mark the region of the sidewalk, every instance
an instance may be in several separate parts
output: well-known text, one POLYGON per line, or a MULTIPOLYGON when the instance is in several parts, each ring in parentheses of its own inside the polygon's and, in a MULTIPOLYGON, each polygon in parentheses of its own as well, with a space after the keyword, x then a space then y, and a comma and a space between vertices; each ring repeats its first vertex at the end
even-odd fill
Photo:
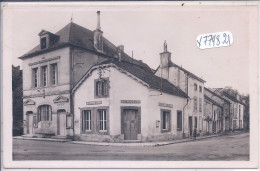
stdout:
POLYGON ((209 135, 205 136, 200 136, 195 139, 197 140, 195 140, 192 138, 188 138, 184 139, 176 140, 161 142, 154 142, 136 143, 116 143, 98 142, 94 142, 78 141, 74 141, 67 139, 62 139, 44 138, 38 138, 22 137, 23 136, 15 137, 12 138, 16 139, 28 140, 43 141, 64 142, 68 142, 74 144, 92 145, 101 146, 112 146, 131 147, 135 147, 139 146, 143 147, 162 146, 172 144, 182 143, 186 142, 197 141, 210 138, 221 136, 230 136, 244 133, 246 133, 241 131, 239 132, 233 132, 218 134, 209 135))

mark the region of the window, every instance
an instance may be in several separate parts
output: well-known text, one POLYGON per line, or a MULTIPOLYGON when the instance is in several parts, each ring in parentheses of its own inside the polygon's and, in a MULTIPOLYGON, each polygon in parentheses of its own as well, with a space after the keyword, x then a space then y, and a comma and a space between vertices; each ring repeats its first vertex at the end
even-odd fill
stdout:
POLYGON ((42 69, 42 86, 46 87, 47 85, 47 66, 43 66, 41 67, 42 69))
POLYGON ((194 83, 194 90, 197 91, 197 85, 198 84, 194 83))
POLYGON ((197 117, 195 117, 195 128, 197 128, 197 117))
POLYGON ((199 98, 199 112, 202 112, 202 98, 199 98))
POLYGON ((91 119, 92 121, 91 111, 89 110, 84 110, 86 111, 83 111, 82 119, 83 123, 82 127, 83 125, 83 131, 91 131, 92 130, 91 119))
POLYGON ((32 75, 33 79, 33 87, 38 87, 38 68, 33 68, 33 77, 32 75))
POLYGON ((99 110, 99 130, 102 131, 107 131, 107 115, 106 110, 99 110))
POLYGON ((42 105, 38 107, 38 122, 43 121, 51 121, 51 106, 49 105, 42 105))
POLYGON ((107 97, 109 94, 109 88, 108 81, 107 79, 103 79, 101 80, 95 80, 95 85, 96 83, 95 87, 96 89, 95 93, 96 97, 107 97))
POLYGON ((50 73, 51 77, 51 85, 56 85, 57 83, 57 63, 53 64, 50 65, 51 69, 51 75, 50 73))
POLYGON ((199 92, 202 92, 202 86, 199 86, 199 92))
POLYGON ((164 109, 161 113, 161 124, 162 122, 161 128, 162 132, 166 132, 170 131, 170 111, 164 111, 164 109))
POLYGON ((41 49, 45 49, 47 46, 47 44, 46 37, 41 38, 41 42, 40 40, 41 45, 41 49))
POLYGON ((182 111, 177 111, 177 131, 182 131, 182 111))
POLYGON ((194 111, 197 111, 197 97, 194 97, 194 111))

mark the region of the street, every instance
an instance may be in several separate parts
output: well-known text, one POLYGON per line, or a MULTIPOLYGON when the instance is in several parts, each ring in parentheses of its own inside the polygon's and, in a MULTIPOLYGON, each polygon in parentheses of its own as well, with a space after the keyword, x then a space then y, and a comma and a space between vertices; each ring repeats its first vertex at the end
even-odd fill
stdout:
POLYGON ((168 145, 151 147, 126 147, 104 146, 76 144, 72 144, 69 142, 57 142, 39 141, 29 140, 13 139, 13 160, 156 160, 160 161, 161 160, 165 161, 169 160, 176 161, 187 161, 202 160, 219 161, 223 160, 227 161, 236 160, 242 160, 244 161, 249 160, 249 132, 237 135, 226 135, 207 139, 168 145))

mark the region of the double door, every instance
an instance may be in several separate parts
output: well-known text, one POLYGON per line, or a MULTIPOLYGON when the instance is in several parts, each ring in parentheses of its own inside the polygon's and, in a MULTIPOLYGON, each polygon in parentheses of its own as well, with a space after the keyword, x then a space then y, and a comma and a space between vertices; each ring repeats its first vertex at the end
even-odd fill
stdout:
POLYGON ((136 109, 126 109, 124 110, 123 111, 123 129, 124 139, 127 140, 137 140, 138 130, 138 110, 136 109))

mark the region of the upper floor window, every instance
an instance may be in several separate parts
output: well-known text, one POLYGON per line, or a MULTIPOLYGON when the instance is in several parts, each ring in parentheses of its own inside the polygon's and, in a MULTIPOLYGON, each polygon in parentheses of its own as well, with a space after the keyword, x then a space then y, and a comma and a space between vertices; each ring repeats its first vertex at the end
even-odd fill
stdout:
POLYGON ((197 85, 198 84, 194 83, 194 91, 197 91, 197 85))
POLYGON ((41 67, 42 69, 42 86, 46 87, 47 85, 47 66, 43 66, 41 67))
POLYGON ((51 119, 51 106, 49 105, 42 105, 38 107, 38 122, 43 121, 51 121, 52 117, 51 119))
POLYGON ((47 41, 46 37, 42 37, 40 41, 41 47, 41 49, 45 49, 47 46, 47 41))
POLYGON ((199 92, 202 92, 202 86, 199 86, 199 92))
POLYGON ((161 113, 161 130, 162 132, 166 132, 170 131, 170 111, 162 110, 161 113))
POLYGON ((194 97, 194 111, 197 111, 197 97, 194 97))
POLYGON ((95 96, 99 98, 102 97, 107 97, 109 94, 109 84, 107 79, 103 79, 99 80, 95 80, 95 90, 96 88, 95 92, 95 96))
POLYGON ((32 75, 33 81, 32 79, 33 83, 33 87, 38 87, 38 68, 33 68, 32 71, 33 72, 32 75))
POLYGON ((50 73, 51 77, 51 85, 56 85, 57 83, 57 63, 49 65, 51 66, 51 75, 50 73))
POLYGON ((199 98, 199 112, 202 112, 202 98, 199 98))

